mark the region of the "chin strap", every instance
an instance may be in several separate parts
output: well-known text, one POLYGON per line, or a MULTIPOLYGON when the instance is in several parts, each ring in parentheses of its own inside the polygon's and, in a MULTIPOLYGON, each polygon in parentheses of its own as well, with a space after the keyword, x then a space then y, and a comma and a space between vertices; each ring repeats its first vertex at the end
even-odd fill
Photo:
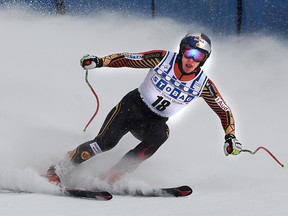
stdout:
POLYGON ((96 102, 96 110, 95 112, 88 122, 83 130, 83 132, 86 132, 87 127, 88 127, 93 120, 96 115, 97 115, 100 105, 99 99, 98 96, 94 90, 91 84, 89 83, 88 78, 88 70, 86 70, 85 79, 85 80, 87 84, 91 90, 94 96, 95 96, 96 102))
POLYGON ((284 168, 286 166, 280 162, 268 149, 262 146, 260 146, 254 151, 249 150, 245 149, 242 149, 241 152, 245 152, 249 153, 253 155, 255 154, 261 149, 267 152, 280 166, 284 168))

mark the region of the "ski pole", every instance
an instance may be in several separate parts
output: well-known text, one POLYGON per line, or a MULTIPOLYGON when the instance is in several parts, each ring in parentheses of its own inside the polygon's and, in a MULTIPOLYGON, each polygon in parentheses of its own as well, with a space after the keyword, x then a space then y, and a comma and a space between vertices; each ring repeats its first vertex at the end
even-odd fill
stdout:
POLYGON ((241 152, 245 152, 249 153, 253 155, 255 154, 261 149, 267 152, 280 166, 284 168, 286 166, 280 162, 276 157, 275 155, 270 152, 272 151, 270 151, 266 148, 262 146, 260 146, 254 151, 248 150, 246 149, 242 149, 241 152))
POLYGON ((95 96, 96 102, 96 110, 95 112, 88 122, 83 130, 83 132, 86 132, 87 127, 88 127, 93 120, 96 115, 97 115, 99 108, 100 104, 98 96, 94 90, 92 86, 89 82, 88 77, 88 70, 86 70, 85 79, 85 80, 87 84, 91 90, 94 96, 95 96))

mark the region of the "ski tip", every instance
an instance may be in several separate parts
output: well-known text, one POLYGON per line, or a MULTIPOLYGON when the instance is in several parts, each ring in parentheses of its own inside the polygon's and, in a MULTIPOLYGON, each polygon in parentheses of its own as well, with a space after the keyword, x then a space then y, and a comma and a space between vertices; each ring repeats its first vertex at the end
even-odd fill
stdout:
POLYGON ((161 191, 165 193, 159 196, 165 196, 170 197, 168 196, 177 197, 183 197, 191 195, 193 191, 192 188, 186 185, 182 186, 169 188, 162 188, 161 191))
POLYGON ((105 200, 103 201, 107 200, 111 200, 113 197, 113 195, 111 193, 105 191, 101 192, 101 195, 96 197, 99 199, 97 200, 105 200))
POLYGON ((190 186, 184 185, 185 186, 180 186, 179 189, 179 191, 181 195, 179 196, 188 196, 192 194, 193 192, 192 188, 190 186))

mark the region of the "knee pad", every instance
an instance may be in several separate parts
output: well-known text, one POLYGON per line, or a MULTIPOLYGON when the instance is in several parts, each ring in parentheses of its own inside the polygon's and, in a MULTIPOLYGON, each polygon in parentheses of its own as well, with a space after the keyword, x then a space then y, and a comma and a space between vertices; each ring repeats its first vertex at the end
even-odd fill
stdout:
POLYGON ((95 155, 100 153, 102 152, 100 148, 97 143, 93 140, 94 141, 89 141, 80 145, 75 149, 71 152, 71 158, 74 164, 79 164, 89 159, 95 155))

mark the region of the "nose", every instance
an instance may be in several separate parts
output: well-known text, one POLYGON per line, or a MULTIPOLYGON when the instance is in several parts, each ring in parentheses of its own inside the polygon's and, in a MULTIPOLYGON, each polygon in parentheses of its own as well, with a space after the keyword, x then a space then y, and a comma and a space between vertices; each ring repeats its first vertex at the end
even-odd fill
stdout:
POLYGON ((187 59, 188 61, 189 62, 196 63, 196 62, 192 57, 187 59))

